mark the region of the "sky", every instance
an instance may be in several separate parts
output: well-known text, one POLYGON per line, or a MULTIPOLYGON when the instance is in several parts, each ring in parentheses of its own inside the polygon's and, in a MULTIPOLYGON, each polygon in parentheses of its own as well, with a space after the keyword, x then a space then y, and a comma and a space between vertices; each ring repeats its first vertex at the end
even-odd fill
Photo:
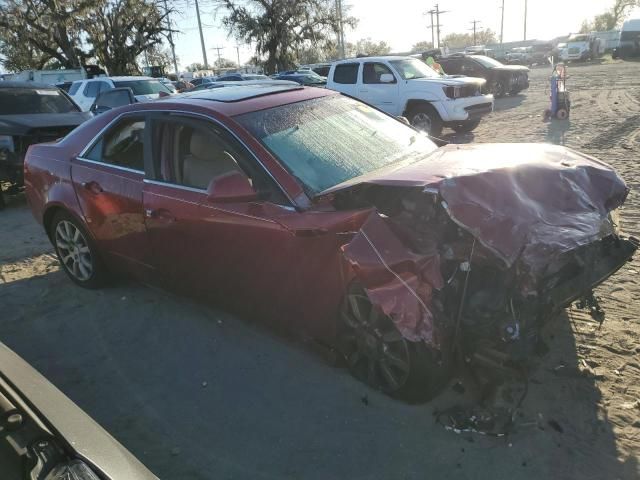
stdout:
MULTIPOLYGON (((345 41, 354 43, 359 39, 369 37, 376 41, 385 40, 395 52, 408 51, 415 42, 431 40, 430 26, 430 16, 424 13, 434 7, 431 2, 422 0, 396 0, 392 2, 379 0, 343 0, 343 6, 350 7, 349 14, 360 20, 355 30, 345 30, 345 41)), ((528 0, 527 25, 527 39, 547 40, 577 31, 583 20, 591 18, 609 8, 614 0, 528 0)), ((441 38, 449 33, 470 31, 473 20, 479 20, 478 28, 489 28, 499 35, 502 0, 439 0, 439 10, 448 12, 441 15, 441 38)), ((180 0, 174 3, 179 11, 172 18, 175 28, 181 31, 175 38, 176 51, 181 69, 194 62, 202 62, 203 58, 198 31, 194 0, 180 0)), ((207 57, 211 65, 219 53, 213 47, 222 47, 221 56, 237 61, 236 40, 228 37, 221 21, 225 10, 216 10, 213 0, 199 0, 207 57)), ((504 0, 505 5, 504 20, 504 41, 522 40, 524 35, 524 0, 504 0)), ((247 45, 240 45, 240 59, 243 64, 252 56, 252 49, 247 45)), ((633 15, 640 16, 640 11, 635 11, 633 15)))

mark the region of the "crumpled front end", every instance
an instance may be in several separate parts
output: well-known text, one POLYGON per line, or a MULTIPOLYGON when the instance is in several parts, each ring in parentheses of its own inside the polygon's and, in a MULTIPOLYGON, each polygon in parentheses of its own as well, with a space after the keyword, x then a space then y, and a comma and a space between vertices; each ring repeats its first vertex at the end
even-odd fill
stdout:
POLYGON ((637 240, 623 237, 614 217, 627 196, 628 188, 614 170, 599 161, 565 149, 548 149, 544 162, 524 161, 482 169, 459 164, 451 167, 457 175, 424 174, 425 185, 400 186, 400 174, 393 172, 395 180, 375 179, 332 194, 337 209, 372 204, 375 208, 353 239, 343 247, 344 256, 373 303, 390 316, 403 336, 412 341, 423 341, 438 349, 450 341, 463 346, 466 353, 494 352, 493 357, 524 358, 535 348, 541 326, 552 313, 580 298, 589 297, 593 289, 625 264, 637 249, 637 240))

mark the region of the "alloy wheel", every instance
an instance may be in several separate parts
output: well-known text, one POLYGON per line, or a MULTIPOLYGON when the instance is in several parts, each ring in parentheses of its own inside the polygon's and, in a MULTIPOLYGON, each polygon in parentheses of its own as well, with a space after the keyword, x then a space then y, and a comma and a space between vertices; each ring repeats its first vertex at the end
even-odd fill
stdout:
POLYGON ((342 337, 342 341, 348 366, 354 376, 364 382, 377 389, 387 393, 393 393, 404 387, 408 380, 411 367, 409 347, 407 342, 396 328, 391 319, 370 302, 365 292, 348 294, 342 308, 341 315, 346 330, 342 337))
POLYGON ((89 280, 93 273, 93 262, 90 249, 87 241, 80 229, 71 222, 66 220, 62 220, 57 224, 55 232, 55 244, 61 261, 67 271, 76 279, 83 282, 89 280))

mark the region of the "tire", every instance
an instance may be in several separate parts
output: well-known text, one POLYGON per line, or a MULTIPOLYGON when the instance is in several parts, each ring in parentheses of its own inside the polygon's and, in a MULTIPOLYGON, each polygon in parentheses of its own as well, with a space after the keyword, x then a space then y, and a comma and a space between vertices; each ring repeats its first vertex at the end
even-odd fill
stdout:
POLYGON ((409 121, 414 128, 424 131, 429 135, 433 137, 438 137, 441 135, 443 127, 443 122, 438 113, 433 106, 426 104, 422 104, 413 108, 409 114, 409 121))
POLYGON ((424 342, 411 342, 402 337, 390 318, 372 304, 361 286, 354 284, 346 294, 340 310, 340 326, 338 338, 338 348, 344 357, 350 372, 355 378, 371 387, 392 397, 411 403, 426 402, 439 393, 451 377, 449 362, 441 358, 441 353, 427 346, 424 342))
POLYGON ((501 98, 507 95, 507 89, 503 80, 497 80, 494 85, 493 92, 493 93, 496 98, 501 98))
POLYGON ((469 120, 452 124, 451 127, 455 132, 460 133, 468 133, 473 131, 480 124, 481 120, 479 118, 474 120, 469 120))
POLYGON ((94 242, 83 225, 66 211, 60 211, 54 217, 51 224, 50 235, 59 261, 67 276, 75 283, 83 288, 94 289, 104 286, 108 279, 108 273, 100 257, 94 242))

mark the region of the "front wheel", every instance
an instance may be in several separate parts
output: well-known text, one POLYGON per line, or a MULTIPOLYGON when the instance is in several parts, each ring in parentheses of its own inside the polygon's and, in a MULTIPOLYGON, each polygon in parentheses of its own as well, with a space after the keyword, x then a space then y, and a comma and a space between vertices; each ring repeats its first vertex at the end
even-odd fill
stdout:
POLYGON ((85 288, 94 289, 103 286, 107 279, 107 271, 100 258, 97 249, 88 233, 79 221, 66 212, 62 211, 56 214, 51 225, 51 236, 59 261, 65 272, 74 283, 85 288))
POLYGON ((507 92, 507 88, 504 81, 503 80, 499 80, 494 84, 493 93, 496 98, 501 98, 505 96, 507 92))
POLYGON ((432 105, 419 105, 410 112, 409 117, 410 124, 417 129, 423 131, 433 137, 439 137, 442 132, 443 126, 443 122, 438 113, 432 105))
POLYGON ((481 119, 462 121, 451 125, 451 127, 455 132, 460 133, 468 133, 472 131, 477 128, 480 123, 481 119))
POLYGON ((344 355, 349 369, 353 376, 371 387, 396 398, 412 403, 424 402, 434 397, 444 386, 449 379, 448 362, 442 360, 440 352, 428 347, 424 342, 410 342, 401 335, 390 318, 371 302, 363 289, 356 285, 349 290, 343 302, 340 313, 341 327, 339 337, 339 348, 344 355))

